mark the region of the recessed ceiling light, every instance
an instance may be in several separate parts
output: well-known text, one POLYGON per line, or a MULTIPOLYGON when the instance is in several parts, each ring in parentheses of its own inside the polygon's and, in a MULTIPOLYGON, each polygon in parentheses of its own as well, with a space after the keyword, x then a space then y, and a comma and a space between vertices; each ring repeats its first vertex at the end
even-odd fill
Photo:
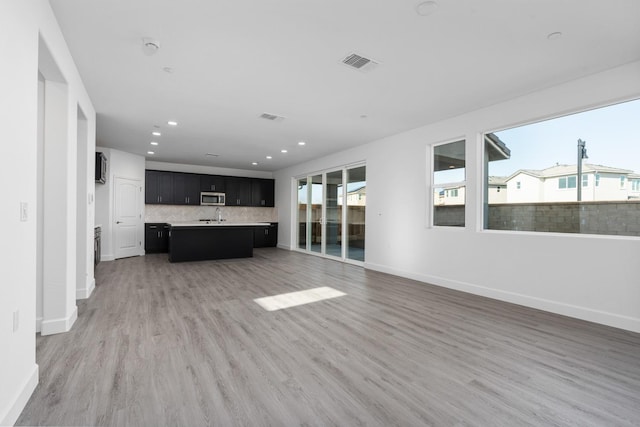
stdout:
POLYGON ((547 35, 547 37, 548 40, 557 40, 561 38, 562 37, 562 33, 560 32, 553 32, 547 35))
POLYGON ((289 152, 285 149, 282 149, 281 152, 282 153, 286 153, 289 152))
POLYGON ((299 141, 298 144, 299 146, 303 146, 307 143, 303 141, 299 141))
POLYGON ((157 136, 161 136, 161 132, 157 131, 154 131, 153 130, 152 135, 157 136))
POLYGON ((151 142, 149 143, 154 146, 158 146, 158 142, 153 141, 151 142))
POLYGON ((156 154, 155 153, 154 151, 148 151, 147 154, 152 155, 156 154))
POLYGON ((259 164, 256 162, 252 162, 252 166, 253 164, 254 166, 259 164))
POLYGON ((210 153, 206 153, 206 156, 215 157, 219 157, 219 155, 218 154, 210 153))
POLYGON ((266 155, 266 159, 272 159, 272 156, 268 155, 267 157, 266 155))
POLYGON ((434 1, 425 1, 418 4, 415 9, 417 14, 421 16, 427 16, 433 14, 438 8, 438 3, 434 1))
POLYGON ((153 125, 154 128, 158 129, 161 127, 158 125, 153 125))
POLYGON ((168 121, 167 124, 171 126, 176 126, 179 124, 175 121, 168 121))

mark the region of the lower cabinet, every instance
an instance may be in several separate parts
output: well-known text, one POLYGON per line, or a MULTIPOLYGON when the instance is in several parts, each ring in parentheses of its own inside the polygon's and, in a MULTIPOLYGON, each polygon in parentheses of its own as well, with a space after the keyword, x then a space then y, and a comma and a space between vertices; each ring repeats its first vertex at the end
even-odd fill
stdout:
POLYGON ((256 226, 254 229, 254 248, 267 247, 276 247, 277 245, 278 223, 271 223, 270 225, 260 226, 256 226))
POLYGON ((145 223, 145 253, 164 253, 168 252, 169 236, 169 225, 165 223, 145 223))

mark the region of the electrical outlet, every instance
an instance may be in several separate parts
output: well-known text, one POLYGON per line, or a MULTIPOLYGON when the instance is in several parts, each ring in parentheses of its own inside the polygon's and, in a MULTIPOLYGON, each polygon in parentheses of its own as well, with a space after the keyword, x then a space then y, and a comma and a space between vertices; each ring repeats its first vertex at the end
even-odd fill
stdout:
POLYGON ((28 220, 28 203, 26 202, 20 202, 20 221, 25 222, 28 220))
POLYGON ((13 331, 14 333, 18 331, 19 327, 19 310, 17 310, 13 312, 13 331))

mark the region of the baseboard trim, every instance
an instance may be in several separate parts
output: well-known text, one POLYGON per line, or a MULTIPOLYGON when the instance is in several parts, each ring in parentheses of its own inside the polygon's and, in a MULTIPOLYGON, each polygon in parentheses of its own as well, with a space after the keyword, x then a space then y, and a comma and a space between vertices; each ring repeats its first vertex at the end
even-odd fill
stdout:
POLYGON ((100 258, 100 261, 111 261, 115 260, 115 256, 112 254, 102 254, 100 258))
POLYGON ((95 288, 95 278, 93 278, 86 288, 76 289, 76 299, 85 299, 89 298, 95 288))
POLYGON ((45 320, 41 321, 41 335, 50 335, 60 333, 68 332, 71 328, 77 318, 78 311, 77 310, 77 306, 74 306, 72 313, 68 317, 64 318, 45 320))
POLYGON ((277 244, 277 248, 288 250, 291 250, 291 247, 288 245, 281 244, 277 244))
POLYGON ((42 328, 42 324, 43 318, 41 317, 37 317, 36 320, 36 333, 40 333, 42 328))
POLYGON ((465 282, 456 281, 436 276, 419 274, 395 269, 383 265, 371 263, 365 263, 364 268, 439 286, 502 301, 516 304, 549 312, 579 319, 609 326, 634 332, 640 333, 640 319, 608 312, 593 309, 511 292, 489 288, 465 282))
POLYGON ((26 380, 23 387, 17 395, 14 401, 0 419, 0 426, 13 426, 22 412, 38 383, 39 377, 39 367, 35 363, 31 373, 26 380))

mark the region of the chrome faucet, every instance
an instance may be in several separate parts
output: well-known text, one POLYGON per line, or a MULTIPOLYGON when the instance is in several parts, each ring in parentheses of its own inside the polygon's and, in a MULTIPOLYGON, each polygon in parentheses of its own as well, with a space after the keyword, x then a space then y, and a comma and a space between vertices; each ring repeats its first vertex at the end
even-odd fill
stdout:
POLYGON ((218 207, 217 207, 215 212, 216 216, 216 220, 219 224, 222 220, 222 213, 220 208, 218 207))

